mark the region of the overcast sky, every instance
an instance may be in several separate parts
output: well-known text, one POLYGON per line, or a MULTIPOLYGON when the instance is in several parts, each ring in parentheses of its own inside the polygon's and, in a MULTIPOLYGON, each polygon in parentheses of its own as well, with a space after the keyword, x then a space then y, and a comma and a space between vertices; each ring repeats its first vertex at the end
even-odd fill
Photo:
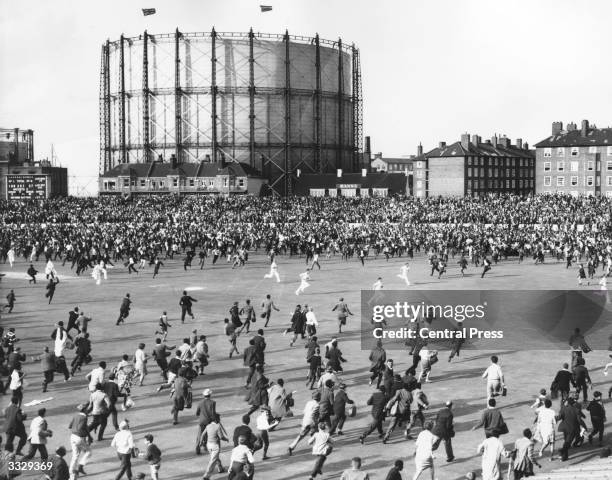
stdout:
POLYGON ((585 118, 603 127, 612 124, 612 101, 610 49, 612 44, 612 2, 605 0, 400 0, 128 0, 85 1, 81 0, 0 0, 0 126, 34 129, 36 159, 49 156, 51 142, 62 165, 70 167, 69 175, 96 176, 99 158, 98 107, 100 46, 107 38, 116 39, 122 32, 131 37, 147 29, 151 33, 171 32, 177 27, 183 31, 246 31, 252 26, 255 31, 313 36, 317 31, 322 37, 356 43, 361 52, 364 98, 365 134, 371 136, 373 149, 389 156, 413 154, 419 141, 427 151, 441 140, 456 141, 463 132, 476 133, 488 138, 497 132, 534 143, 549 135, 551 121, 579 122, 585 118), (157 15, 143 17, 140 8, 156 7, 157 15), (273 12, 260 14, 259 3, 273 5, 273 12))

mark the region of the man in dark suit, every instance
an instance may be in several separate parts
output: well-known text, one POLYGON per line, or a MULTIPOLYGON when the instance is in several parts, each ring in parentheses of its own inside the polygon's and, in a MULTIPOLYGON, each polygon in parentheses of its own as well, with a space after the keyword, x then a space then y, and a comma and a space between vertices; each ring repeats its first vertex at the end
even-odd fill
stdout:
POLYGON ((192 308, 193 302, 197 302, 197 300, 187 294, 187 291, 183 291, 183 294, 178 304, 181 306, 181 322, 184 323, 185 317, 188 313, 193 320, 195 318, 192 312, 192 308))
POLYGON ((103 389, 109 400, 110 405, 109 406, 108 415, 112 420, 113 426, 115 430, 119 430, 119 426, 117 418, 117 414, 116 403, 120 397, 121 398, 126 399, 128 395, 127 393, 121 393, 118 385, 115 380, 115 374, 111 373, 109 376, 108 381, 104 382, 103 389))
POLYGON ((553 381, 556 385, 561 396, 561 405, 567 400, 570 390, 570 385, 575 387, 575 383, 572 374, 569 370, 569 366, 568 363, 564 363, 562 369, 558 371, 553 381))
POLYGON ((120 313, 116 323, 116 325, 119 325, 120 323, 124 323, 124 319, 128 317, 132 302, 129 293, 127 293, 125 297, 123 299, 120 308, 120 313))
POLYGON ((249 386, 254 375, 257 364, 257 348, 256 350, 254 339, 249 339, 249 346, 243 350, 243 365, 249 368, 249 373, 246 380, 245 386, 249 386))
POLYGON ((319 403, 319 422, 326 423, 328 427, 331 431, 331 416, 333 411, 334 399, 334 394, 333 390, 334 384, 334 380, 328 379, 321 390, 321 397, 319 403))
POLYGON ((585 358, 577 358, 577 364, 574 368, 573 373, 578 396, 580 395, 580 391, 582 390, 583 396, 583 401, 586 402, 588 397, 588 387, 592 384, 587 367, 585 365, 585 358))
POLYGON ((217 416, 216 407, 216 402, 211 399, 212 391, 208 388, 203 391, 203 399, 199 403, 196 410, 196 414, 199 418, 198 432, 196 440, 196 446, 195 450, 197 455, 201 455, 201 437, 206 428, 217 416))
POLYGON ((253 337, 254 344, 256 352, 256 358, 257 364, 264 365, 265 361, 265 356, 264 351, 265 353, 266 343, 264 337, 264 333, 263 329, 259 329, 256 336, 253 337))
POLYGON ((331 346, 325 355, 328 360, 328 366, 331 366, 334 372, 341 372, 343 369, 341 364, 347 361, 343 358, 342 353, 338 347, 337 340, 335 339, 331 342, 331 346))
POLYGON ((70 476, 69 468, 67 463, 64 458, 66 454, 66 450, 62 445, 56 449, 56 454, 51 459, 52 466, 48 474, 48 478, 51 480, 69 480, 70 476))
POLYGON ((568 452, 571 445, 580 433, 580 425, 585 423, 581 419, 581 412, 576 408, 574 399, 570 397, 561 409, 559 413, 559 418, 561 421, 558 427, 558 431, 563 432, 564 440, 561 450, 561 461, 567 461, 568 457, 568 452))
POLYGON ((329 432, 332 436, 336 430, 338 435, 343 435, 342 429, 346 420, 346 404, 355 404, 348 396, 346 392, 346 385, 342 382, 339 386, 339 390, 335 394, 333 400, 333 416, 331 428, 329 432))
POLYGON ((6 449, 12 452, 14 438, 18 436, 19 440, 15 453, 17 455, 22 455, 22 448, 26 445, 27 437, 24 422, 26 415, 19 406, 19 398, 13 397, 9 406, 5 410, 5 422, 6 444, 6 449))
POLYGON ((444 408, 439 411, 436 416, 435 425, 431 433, 438 437, 433 446, 433 450, 437 449, 441 441, 444 441, 446 454, 448 463, 454 460, 454 455, 452 447, 452 438, 455 434, 454 429, 452 407, 453 405, 451 401, 447 401, 444 408))
POLYGON ((238 440, 243 435, 246 439, 245 445, 251 449, 252 449, 255 440, 255 436, 252 430, 249 426, 250 420, 250 415, 242 415, 242 424, 235 428, 233 434, 233 444, 235 448, 238 444, 238 440))
POLYGON ((382 425, 384 420, 385 408, 387 402, 387 398, 384 387, 381 386, 376 392, 371 395, 366 404, 372 406, 371 411, 372 421, 368 427, 359 438, 360 443, 363 444, 366 437, 375 430, 377 430, 379 434, 379 438, 383 438, 383 429, 382 425))
POLYGON ((480 422, 471 429, 474 430, 484 426, 485 436, 487 438, 495 435, 497 436, 508 433, 507 427, 500 410, 496 408, 496 401, 493 397, 488 400, 488 407, 482 413, 480 422))

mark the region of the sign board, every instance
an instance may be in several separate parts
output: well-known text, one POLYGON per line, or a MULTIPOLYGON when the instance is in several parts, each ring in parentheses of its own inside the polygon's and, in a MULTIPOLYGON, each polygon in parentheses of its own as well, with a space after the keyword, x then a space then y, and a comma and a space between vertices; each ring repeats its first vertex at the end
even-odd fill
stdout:
POLYGON ((337 183, 336 188, 345 189, 356 189, 361 188, 361 185, 359 184, 338 184, 337 183))
POLYGON ((7 200, 15 200, 37 198, 46 198, 47 194, 47 175, 7 175, 7 200))

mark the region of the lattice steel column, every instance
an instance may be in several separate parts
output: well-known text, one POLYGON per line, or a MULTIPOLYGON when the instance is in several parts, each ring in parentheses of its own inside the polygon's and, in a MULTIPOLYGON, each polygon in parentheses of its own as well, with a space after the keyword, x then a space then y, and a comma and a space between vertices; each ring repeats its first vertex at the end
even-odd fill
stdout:
POLYGON ((284 182, 285 186, 283 194, 286 196, 292 196, 292 178, 293 170, 291 164, 291 144, 290 140, 291 134, 291 100, 290 61, 290 38, 287 30, 284 37, 285 45, 285 90, 284 94, 285 100, 285 129, 284 162, 284 182))
POLYGON ((361 155, 363 151, 363 110, 362 87, 362 81, 360 63, 360 53, 353 43, 352 50, 352 60, 353 78, 352 93, 353 115, 353 164, 357 170, 358 167, 365 168, 369 167, 361 164, 361 155))
POLYGON ((216 54, 216 32, 213 27, 211 34, 212 39, 211 40, 211 137, 212 159, 213 163, 217 163, 217 95, 216 72, 216 65, 217 61, 216 54))
POLYGON ((121 163, 127 163, 126 131, 125 98, 126 100, 125 83, 125 69, 124 46, 124 35, 122 34, 120 38, 120 62, 119 69, 120 83, 119 94, 120 98, 119 107, 119 141, 121 153, 121 163))
POLYGON ((255 168, 255 91, 254 68, 254 38, 253 29, 251 28, 249 32, 249 158, 251 167, 255 168))
POLYGON ((337 153, 336 160, 337 158, 336 168, 344 168, 343 161, 343 155, 344 151, 343 144, 344 114, 344 102, 343 95, 344 91, 343 82, 344 78, 343 65, 342 41, 339 37, 338 44, 338 99, 337 103, 338 113, 338 128, 337 149, 337 153))
POLYGON ((144 159, 145 163, 151 163, 150 132, 149 96, 150 94, 148 79, 148 34, 145 29, 143 40, 143 61, 142 84, 142 95, 143 117, 143 137, 144 159))
POLYGON ((180 33, 177 27, 175 31, 175 100, 175 152, 177 163, 182 163, 182 132, 181 98, 180 69, 180 33))
POLYGON ((321 83, 321 69, 320 46, 320 39, 317 32, 315 39, 315 140, 316 144, 315 155, 315 170, 319 173, 324 173, 325 167, 323 163, 322 154, 322 106, 321 83))
POLYGON ((99 114, 100 138, 100 156, 99 173, 104 173, 111 168, 111 155, 110 132, 110 84, 109 57, 110 41, 108 40, 102 46, 100 76, 99 114))

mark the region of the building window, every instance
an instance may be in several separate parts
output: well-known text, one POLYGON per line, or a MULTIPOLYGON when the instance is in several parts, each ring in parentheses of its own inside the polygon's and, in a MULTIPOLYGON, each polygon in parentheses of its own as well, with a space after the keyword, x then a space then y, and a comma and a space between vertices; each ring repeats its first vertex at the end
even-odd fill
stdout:
POLYGON ((571 152, 571 156, 578 156, 579 154, 579 147, 572 147, 571 152))
POLYGON ((195 179, 191 178, 189 180, 189 185, 190 187, 194 187, 195 185, 195 179))
POLYGON ((597 152, 597 148, 596 146, 592 146, 590 147, 589 148, 589 153, 596 154, 597 152))
POLYGON ((423 163, 425 163, 421 161, 417 161, 416 164, 416 168, 420 169, 423 168, 423 163))
POLYGON ((607 185, 608 187, 612 187, 612 176, 607 176, 606 179, 607 185))
POLYGON ((576 176, 571 176, 570 179, 570 185, 573 186, 577 186, 578 184, 578 177, 576 176))
POLYGON ((176 187, 178 186, 178 178, 173 178, 173 186, 176 187))
POLYGON ((325 189, 319 189, 311 188, 310 191, 310 196, 316 197, 320 197, 325 196, 325 189))
POLYGON ((558 161, 557 164, 557 171, 560 172, 564 172, 565 170, 565 162, 563 161, 558 161))
POLYGON ((214 182, 211 178, 208 183, 209 187, 213 187, 214 183, 214 182))
POLYGON ((551 186, 551 176, 545 176, 544 179, 544 186, 551 186))
POLYGON ((570 171, 575 172, 577 172, 579 168, 579 162, 575 161, 571 161, 573 162, 570 162, 570 171))
POLYGON ((417 170, 416 175, 417 178, 422 178, 423 176, 423 171, 421 170, 417 170))
POLYGON ((223 179, 223 187, 227 187, 228 185, 228 178, 226 177, 224 178, 223 179))
POLYGON ((146 180, 142 179, 140 181, 140 187, 145 187, 146 183, 146 180))
POLYGON ((545 148, 544 151, 544 157, 551 157, 551 148, 545 148))
POLYGON ((561 176, 558 176, 557 179, 557 185, 558 187, 562 187, 565 186, 565 177, 561 176))
POLYGON ((593 171, 594 169, 594 161, 592 160, 588 160, 587 163, 587 170, 589 171, 593 171))
POLYGON ((243 178, 239 178, 238 181, 238 186, 240 187, 244 187, 245 185, 244 179, 243 178))
MULTIPOLYGON (((164 187, 164 181, 160 181, 159 183, 159 187, 162 188, 164 187)), ((155 184, 154 185, 155 187, 155 184)))
POLYGON ((125 187, 129 187, 130 185, 130 179, 124 179, 123 182, 123 186, 125 187))
POLYGON ((557 156, 559 156, 563 157, 565 154, 565 149, 562 147, 558 147, 556 152, 557 156))
POLYGON ((612 171, 612 161, 607 161, 606 164, 606 170, 608 171, 612 171))
POLYGON ((592 176, 587 176, 586 179, 586 185, 589 186, 593 186, 594 182, 594 177, 592 176))
POLYGON ((544 171, 547 172, 551 171, 551 162, 544 162, 544 171))
POLYGON ((607 156, 612 156, 612 146, 608 146, 607 149, 607 156))

